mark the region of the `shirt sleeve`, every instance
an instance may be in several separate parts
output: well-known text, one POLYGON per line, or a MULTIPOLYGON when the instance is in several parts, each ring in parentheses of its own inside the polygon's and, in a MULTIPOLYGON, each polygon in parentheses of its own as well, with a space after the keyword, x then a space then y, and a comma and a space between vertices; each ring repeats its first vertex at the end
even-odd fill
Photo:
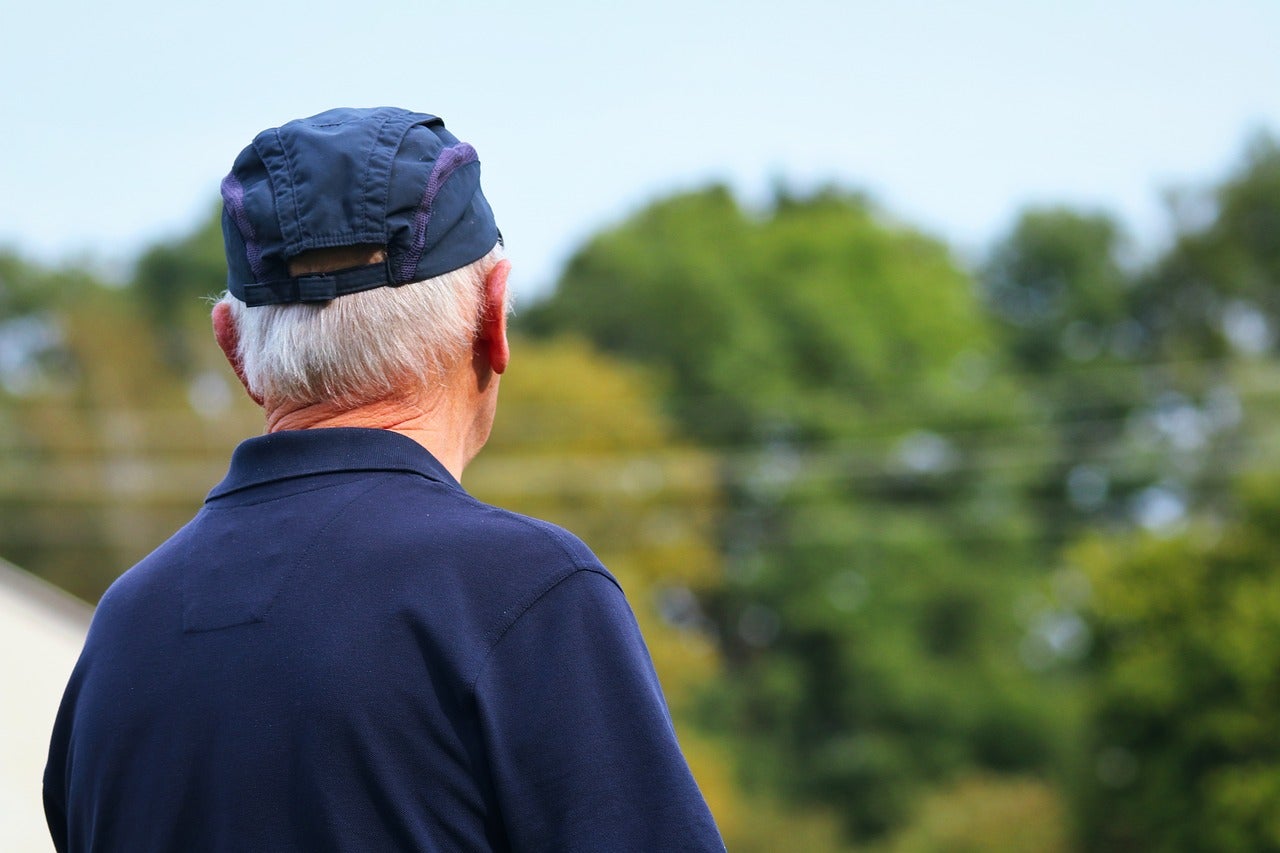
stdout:
POLYGON ((56 774, 55 756, 50 762, 45 772, 43 788, 43 799, 46 821, 55 850, 62 853, 68 849, 65 804, 61 783, 56 774))
POLYGON ((65 853, 69 848, 66 793, 67 785, 66 775, 70 735, 70 726, 75 698, 77 673, 73 673, 70 683, 64 692, 51 735, 48 756, 42 782, 42 795, 46 821, 54 848, 59 853, 65 853))
POLYGON ((667 707, 636 621, 620 589, 610 577, 598 571, 580 570, 556 584, 523 613, 498 641, 476 684, 476 696, 495 789, 512 849, 524 851, 724 851, 724 845, 678 745, 667 707))

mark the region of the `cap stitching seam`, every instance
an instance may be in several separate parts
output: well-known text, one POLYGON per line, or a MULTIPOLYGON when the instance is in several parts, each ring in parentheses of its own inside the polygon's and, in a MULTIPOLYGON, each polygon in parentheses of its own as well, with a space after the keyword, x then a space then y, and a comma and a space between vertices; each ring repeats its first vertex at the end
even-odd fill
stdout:
POLYGON ((287 169, 290 186, 290 195, 300 240, 304 241, 308 235, 298 204, 296 188, 298 183, 290 153, 277 128, 275 132, 276 138, 280 145, 280 149, 287 169))
MULTIPOLYGON (((361 183, 362 186, 368 186, 374 155, 379 147, 378 143, 385 127, 395 115, 387 115, 382 120, 373 136, 373 141, 369 148, 361 183)), ((361 223, 367 221, 367 206, 368 200, 367 195, 362 194, 362 198, 359 219, 361 223)), ((391 173, 395 163, 395 156, 398 151, 399 145, 392 154, 386 182, 389 191, 391 180, 391 173)))
POLYGON ((256 232, 244 206, 244 187, 232 171, 223 181, 221 188, 225 206, 229 209, 233 223, 245 246, 245 253, 256 282, 265 277, 261 256, 261 248, 258 243, 256 232))
MULTIPOLYGON (((396 155, 404 148, 406 138, 415 127, 422 127, 439 140, 439 135, 434 132, 431 125, 432 120, 440 120, 434 117, 425 117, 427 114, 413 113, 414 121, 405 126, 397 142, 396 155)), ((390 210, 392 190, 391 175, 389 171, 382 203, 384 212, 390 210)), ((403 277, 398 266, 393 266, 390 262, 390 251, 388 253, 388 268, 392 274, 392 280, 390 284, 397 286, 408 281, 400 281, 403 277)), ((392 240, 392 233, 387 217, 383 216, 384 236, 390 250, 392 240)), ((395 158, 393 155, 392 166, 392 172, 395 166, 395 158)), ((412 253, 412 241, 409 249, 412 253)))
POLYGON ((478 162, 478 156, 471 144, 461 141, 441 149, 429 175, 422 197, 411 221, 411 241, 409 251, 396 272, 399 279, 411 280, 426 250, 427 238, 432 219, 431 205, 447 181, 458 171, 468 165, 478 162), (419 219, 422 223, 420 232, 418 226, 419 219))

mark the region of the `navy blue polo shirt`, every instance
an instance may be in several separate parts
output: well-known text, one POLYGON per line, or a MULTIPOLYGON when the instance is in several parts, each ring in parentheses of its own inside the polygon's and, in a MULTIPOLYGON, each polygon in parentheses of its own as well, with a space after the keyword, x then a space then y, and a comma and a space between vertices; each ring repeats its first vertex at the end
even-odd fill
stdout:
POLYGON ((54 729, 44 788, 47 817, 59 851, 636 851, 723 850, 723 844, 679 749, 663 696, 631 611, 616 581, 582 542, 555 526, 475 501, 426 450, 404 436, 380 430, 320 429, 253 437, 235 451, 228 475, 189 524, 121 578, 103 595, 54 729))

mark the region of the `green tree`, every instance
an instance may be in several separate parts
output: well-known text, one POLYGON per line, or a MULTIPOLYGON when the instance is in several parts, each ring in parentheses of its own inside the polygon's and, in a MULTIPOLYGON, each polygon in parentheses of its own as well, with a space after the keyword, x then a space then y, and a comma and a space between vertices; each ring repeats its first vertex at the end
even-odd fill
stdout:
POLYGON ((1280 146, 1264 135, 1252 143, 1240 168, 1210 191, 1182 198, 1183 219, 1172 247, 1137 278, 1130 313, 1148 341, 1142 388, 1133 397, 1128 429, 1115 450, 1145 459, 1158 481, 1134 494, 1132 524, 1110 535, 1090 534, 1068 552, 1067 563, 1088 577, 1093 591, 1086 613, 1094 640, 1087 668, 1091 683, 1081 766, 1074 797, 1084 847, 1101 850, 1280 850, 1280 828, 1273 805, 1280 800, 1276 641, 1280 623, 1280 568, 1275 565, 1276 537, 1275 330, 1280 319, 1280 258, 1273 239, 1280 220, 1280 146))
POLYGON ((660 201, 593 239, 573 257, 553 296, 521 319, 539 335, 568 331, 588 337, 599 348, 648 363, 664 381, 668 404, 685 429, 717 452, 725 494, 719 532, 728 572, 726 583, 703 594, 727 661, 726 677, 703 709, 707 724, 727 727, 743 745, 749 778, 837 810, 854 836, 871 838, 903 824, 920 792, 972 767, 1012 773, 1046 765, 1055 737, 1047 710, 1052 691, 1042 690, 1015 655, 1022 629, 1014 604, 1038 573, 1033 525, 1018 498, 1046 438, 1029 420, 1027 403, 1001 366, 998 342, 969 281, 938 242, 903 227, 886 225, 864 198, 830 189, 809 197, 781 195, 769 211, 748 213, 721 187, 660 201), (1015 466, 991 465, 992 451, 1013 441, 1020 458, 1015 466))
POLYGON ((1146 276, 1138 292, 1137 315, 1162 356, 1169 359, 1199 359, 1225 356, 1233 352, 1255 353, 1275 352, 1280 319, 1280 228, 1280 144, 1271 135, 1259 134, 1248 146, 1241 165, 1227 179, 1206 192, 1183 192, 1175 209, 1186 208, 1175 243, 1146 276))
POLYGON ((1183 398, 1159 395, 1174 388, 1149 366, 1154 354, 1153 331, 1140 321, 1138 282, 1141 272, 1122 262, 1129 247, 1119 224, 1107 215, 1057 208, 1024 210, 1008 233, 996 242, 978 271, 985 302, 1025 386, 1033 393, 1053 431, 1054 447, 1042 481, 1032 488, 1050 553, 1086 525, 1128 522, 1133 497, 1164 477, 1163 456, 1134 443, 1132 415, 1157 417, 1183 398))
POLYGON ((829 190, 807 199, 783 196, 765 219, 744 212, 723 186, 656 202, 621 226, 599 234, 573 256, 552 297, 521 316, 521 326, 538 335, 562 329, 586 336, 601 349, 655 365, 670 381, 668 396, 683 425, 698 437, 714 443, 752 444, 780 433, 799 440, 845 435, 857 415, 891 414, 954 392, 956 371, 981 371, 983 360, 995 356, 995 345, 967 282, 941 244, 906 229, 886 230, 862 198, 829 190))
POLYGON ((1090 662, 1097 676, 1088 718, 1087 757, 1077 796, 1086 850, 1196 850, 1247 851, 1280 849, 1280 823, 1274 805, 1280 801, 1280 570, 1275 557, 1280 551, 1280 484, 1272 475, 1247 479, 1239 488, 1240 516, 1226 526, 1200 521, 1178 535, 1160 538, 1147 535, 1089 539, 1072 550, 1071 559, 1089 576, 1094 594, 1088 611, 1095 639, 1090 662))
POLYGON ((990 311, 1000 320, 1008 346, 1020 366, 1029 373, 1043 374, 1067 364, 1086 362, 1118 352, 1121 356, 1136 354, 1140 341, 1124 339, 1134 331, 1124 325, 1131 320, 1129 297, 1131 278, 1120 262, 1125 245, 1119 224, 1104 214, 1087 214, 1063 208, 1029 209, 1019 217, 1009 234, 994 244, 979 274, 990 311))

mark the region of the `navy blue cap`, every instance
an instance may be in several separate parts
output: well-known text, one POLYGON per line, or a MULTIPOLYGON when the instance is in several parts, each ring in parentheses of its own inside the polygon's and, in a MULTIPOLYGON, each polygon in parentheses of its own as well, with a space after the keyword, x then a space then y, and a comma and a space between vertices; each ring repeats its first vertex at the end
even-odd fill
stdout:
POLYGON ((417 281, 455 270, 483 257, 501 240, 492 212, 480 189, 480 163, 473 147, 453 136, 437 116, 384 107, 369 109, 339 108, 264 131, 239 155, 221 187, 224 204, 222 222, 228 267, 228 291, 250 306, 296 302, 326 301, 345 294, 417 281), (290 276, 289 261, 308 250, 369 244, 386 249, 384 262, 327 273, 290 276))

